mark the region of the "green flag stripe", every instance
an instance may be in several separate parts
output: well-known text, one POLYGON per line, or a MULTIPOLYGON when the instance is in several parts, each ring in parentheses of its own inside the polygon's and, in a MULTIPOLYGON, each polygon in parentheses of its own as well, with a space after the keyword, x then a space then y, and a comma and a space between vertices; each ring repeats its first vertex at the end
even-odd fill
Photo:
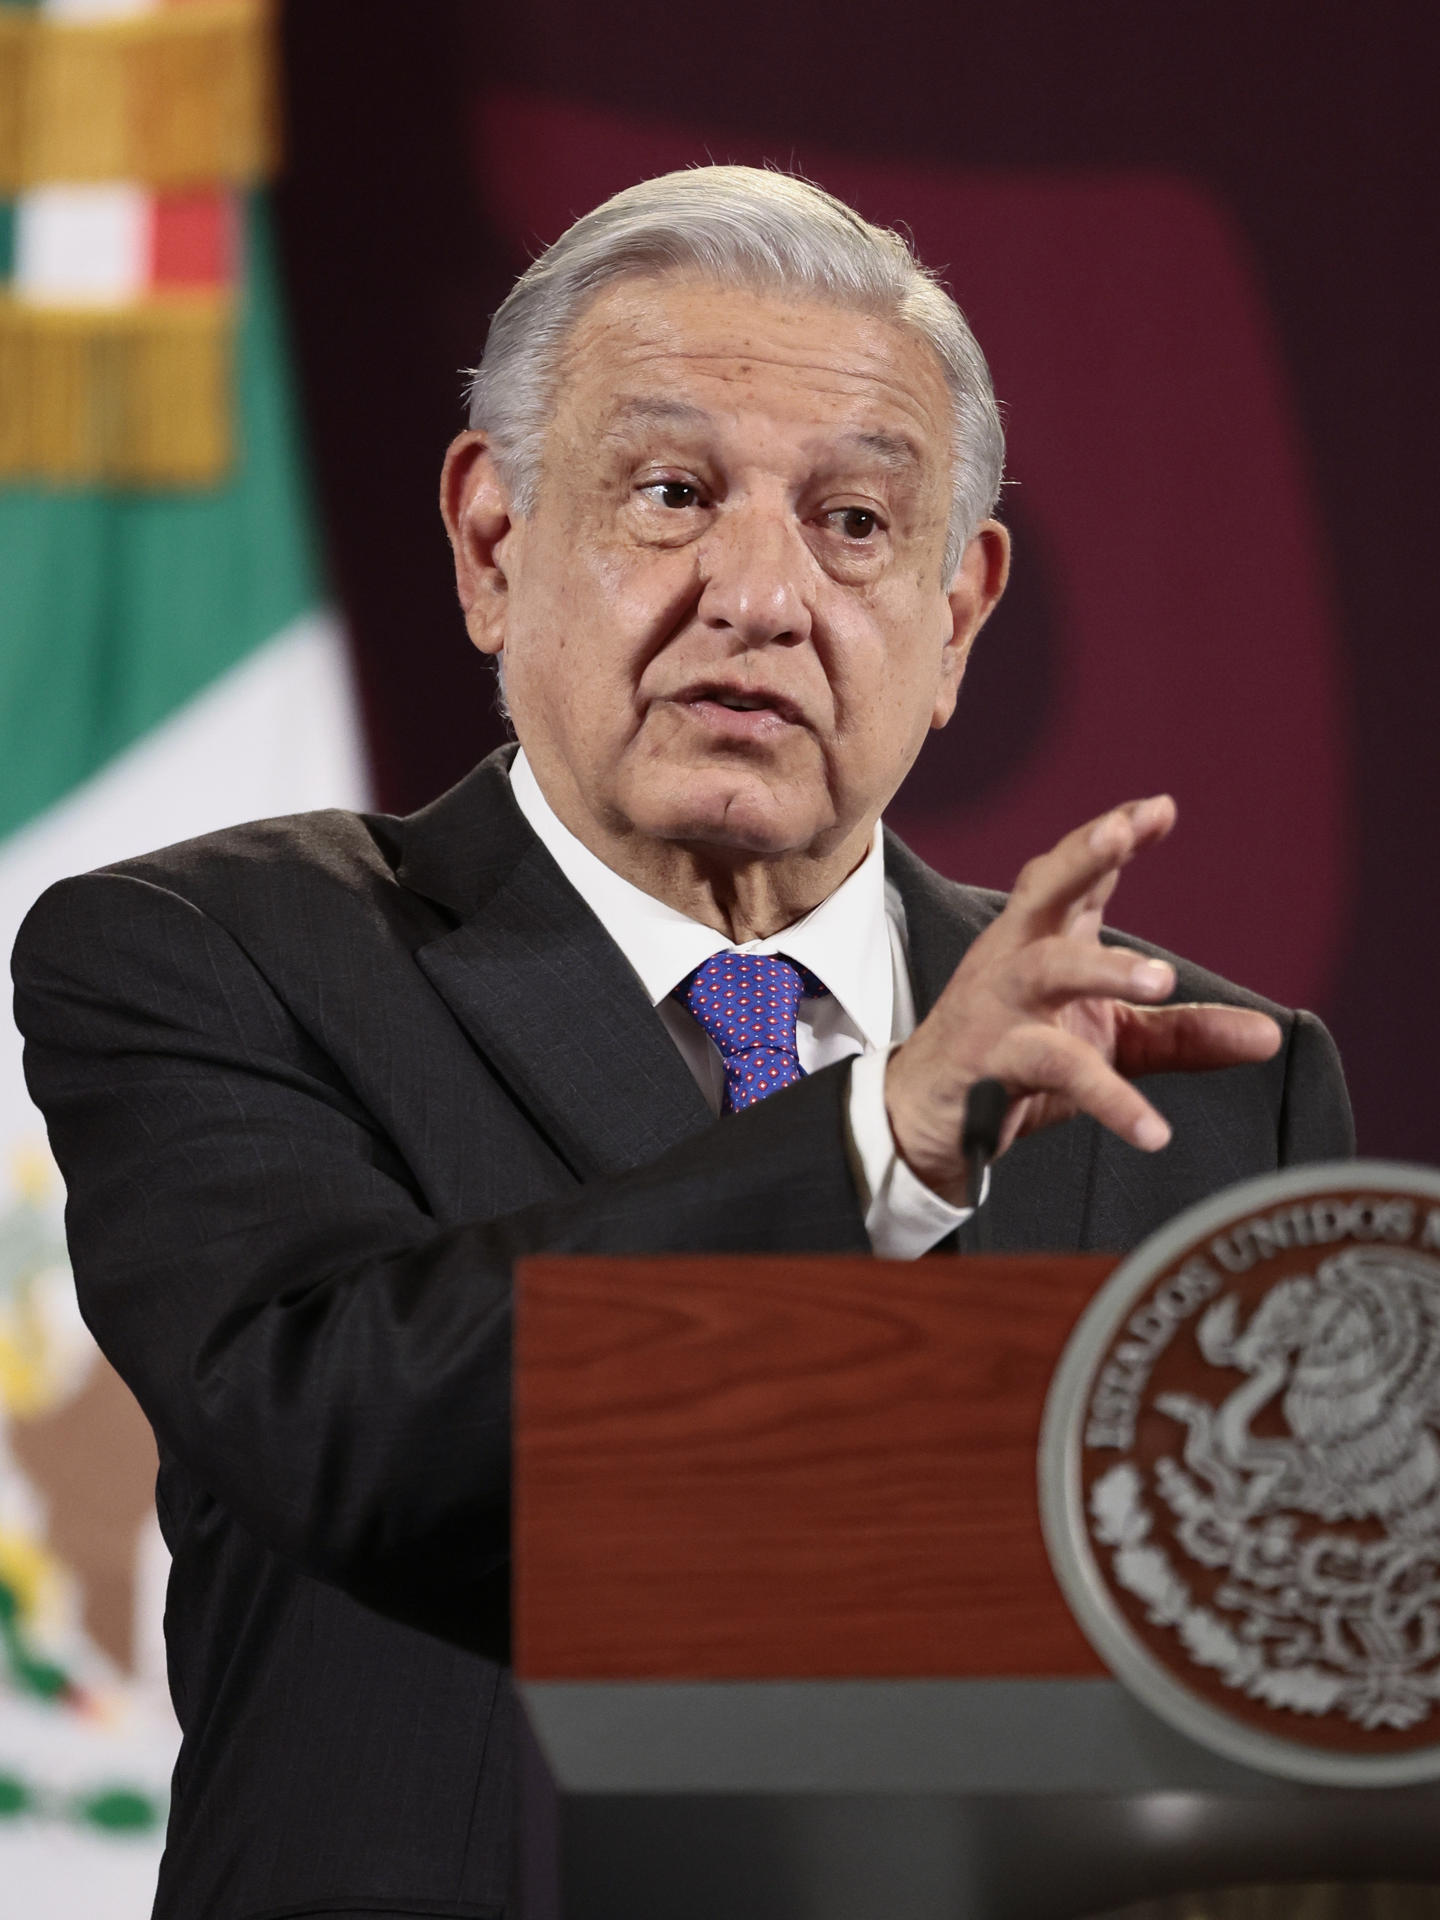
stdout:
POLYGON ((272 247, 264 209, 257 199, 249 206, 246 278, 237 343, 237 468, 225 485, 204 491, 139 493, 0 488, 0 836, 31 820, 319 600, 315 546, 282 331, 272 247))
POLYGON ((0 199, 0 283, 8 282, 13 274, 15 214, 14 201, 0 199))

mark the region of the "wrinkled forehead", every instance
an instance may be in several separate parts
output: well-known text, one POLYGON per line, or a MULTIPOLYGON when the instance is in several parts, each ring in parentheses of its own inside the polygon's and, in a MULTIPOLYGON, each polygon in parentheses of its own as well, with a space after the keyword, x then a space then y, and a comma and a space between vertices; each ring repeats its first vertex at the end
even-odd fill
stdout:
POLYGON ((754 416, 788 427, 860 437, 881 457, 947 470, 950 446, 950 400, 938 357, 928 343, 896 320, 822 300, 723 286, 692 274, 626 278, 602 290, 579 317, 558 361, 554 402, 555 423, 591 433, 670 428, 754 416))

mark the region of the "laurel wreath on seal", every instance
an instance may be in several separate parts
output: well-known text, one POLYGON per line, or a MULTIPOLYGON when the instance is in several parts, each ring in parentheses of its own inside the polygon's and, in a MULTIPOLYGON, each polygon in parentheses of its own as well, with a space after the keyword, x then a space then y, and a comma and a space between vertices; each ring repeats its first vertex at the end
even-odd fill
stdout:
POLYGON ((1188 1394, 1160 1394, 1154 1405, 1185 1428, 1184 1464, 1168 1456, 1155 1462, 1154 1486, 1175 1519, 1174 1538, 1194 1563, 1225 1573, 1211 1606, 1199 1602, 1158 1539, 1139 1467, 1128 1461, 1113 1466, 1092 1486, 1089 1505, 1095 1541, 1110 1550, 1114 1580, 1144 1604, 1149 1622, 1174 1630, 1192 1660, 1250 1699, 1311 1716, 1340 1713, 1367 1731, 1411 1728, 1432 1714, 1440 1687, 1440 1262, 1404 1249, 1351 1249, 1272 1289, 1242 1329, 1234 1297, 1215 1303, 1197 1330, 1198 1345, 1211 1363, 1249 1376, 1217 1407, 1188 1394), (1259 1433, 1250 1423, 1272 1402, 1285 1414, 1286 1436, 1259 1433), (1363 1523, 1355 1534, 1334 1530, 1340 1521, 1363 1523))

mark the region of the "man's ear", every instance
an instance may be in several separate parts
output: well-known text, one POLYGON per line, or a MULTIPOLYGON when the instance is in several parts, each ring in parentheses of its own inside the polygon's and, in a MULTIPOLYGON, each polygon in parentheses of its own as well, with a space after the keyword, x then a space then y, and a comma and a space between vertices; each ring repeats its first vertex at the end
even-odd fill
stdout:
POLYGON ((1011 549, 1008 530, 997 520, 989 519, 982 523, 967 545, 947 594, 951 625, 944 651, 944 666, 931 723, 934 728, 943 727, 951 717, 974 640, 1003 593, 1009 576, 1011 549))
POLYGON ((510 499, 485 433, 472 430, 459 434, 448 449, 441 475, 440 507, 453 552, 458 595, 472 643, 485 654, 496 655, 503 650, 508 609, 509 572, 516 560, 520 527, 512 513, 510 499))

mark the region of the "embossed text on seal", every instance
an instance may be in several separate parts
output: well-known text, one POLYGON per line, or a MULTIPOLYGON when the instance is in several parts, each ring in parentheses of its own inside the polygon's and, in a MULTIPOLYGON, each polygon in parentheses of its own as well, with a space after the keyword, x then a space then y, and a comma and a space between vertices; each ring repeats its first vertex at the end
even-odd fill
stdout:
POLYGON ((1237 1760, 1299 1779, 1380 1786, 1440 1776, 1440 1172, 1375 1162, 1296 1169, 1242 1184, 1180 1216, 1125 1261, 1079 1323, 1052 1387, 1041 1457, 1041 1503, 1052 1560, 1078 1621, 1117 1676, 1181 1730, 1237 1760))

